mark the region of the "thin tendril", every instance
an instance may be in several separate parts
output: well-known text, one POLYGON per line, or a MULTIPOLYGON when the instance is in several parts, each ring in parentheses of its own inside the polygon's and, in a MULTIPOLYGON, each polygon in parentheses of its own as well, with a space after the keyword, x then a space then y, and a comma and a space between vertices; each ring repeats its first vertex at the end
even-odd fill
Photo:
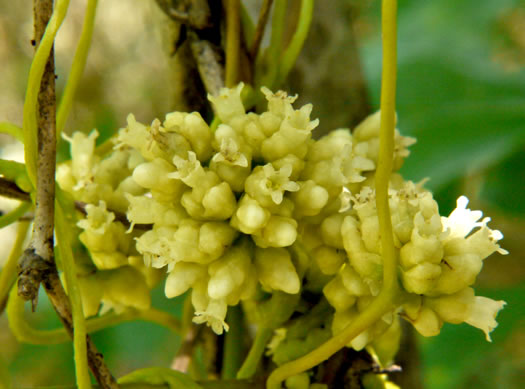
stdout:
POLYGON ((97 4, 99 0, 88 0, 83 27, 76 52, 75 53, 69 77, 61 99, 57 114, 57 140, 60 139, 60 135, 64 127, 72 106, 74 97, 81 77, 86 65, 87 58, 92 39, 97 4))
POLYGON ((46 64, 48 58, 57 32, 65 17, 69 4, 69 0, 58 0, 52 15, 41 40, 32 62, 29 74, 23 110, 23 119, 24 153, 28 174, 33 187, 36 187, 37 154, 38 156, 37 137, 37 102, 40 85, 46 64))
POLYGON ((246 358, 238 372, 236 378, 239 379, 247 379, 253 377, 256 372, 257 368, 265 349, 267 344, 271 338, 274 331, 271 329, 262 327, 258 329, 256 336, 248 354, 246 358))
MULTIPOLYGON (((11 293, 7 309, 10 320, 10 324, 13 333, 19 342, 42 345, 58 344, 67 342, 71 340, 64 327, 50 330, 41 330, 34 328, 25 320, 24 314, 24 300, 11 293)), ((178 334, 181 332, 179 319, 167 313, 151 308, 145 311, 142 311, 130 308, 119 314, 113 313, 109 313, 99 317, 89 318, 86 322, 87 333, 92 333, 130 321, 137 320, 147 321, 167 328, 178 334)))
POLYGON ((9 291, 15 282, 17 275, 17 269, 18 261, 23 250, 23 244, 26 238, 30 223, 27 221, 20 221, 17 227, 17 233, 15 241, 8 258, 4 265, 0 274, 0 313, 2 313, 9 291))
POLYGON ((381 114, 380 147, 378 166, 376 172, 376 202, 381 234, 383 265, 383 285, 380 293, 368 307, 351 323, 341 332, 311 352, 296 360, 284 364, 272 372, 268 379, 267 384, 267 389, 280 389, 283 381, 287 378, 305 371, 324 361, 351 341, 357 336, 375 323, 385 314, 393 310, 399 293, 399 288, 397 278, 397 258, 393 242, 392 228, 388 200, 388 184, 392 168, 395 118, 396 57, 396 22, 397 0, 382 0, 383 62, 381 92, 381 114))
POLYGON ((225 81, 226 87, 231 88, 235 86, 238 81, 240 38, 240 4, 239 0, 226 0, 227 7, 226 12, 227 35, 226 39, 226 58, 225 81))
POLYGON ((8 122, 0 122, 0 133, 4 133, 10 135, 19 141, 23 143, 24 141, 24 137, 22 129, 18 126, 12 123, 8 122))
POLYGON ((265 74, 263 75, 259 86, 266 86, 271 89, 273 89, 277 77, 279 73, 279 67, 281 55, 284 32, 284 27, 286 19, 287 0, 275 0, 274 9, 272 17, 272 25, 270 43, 265 60, 268 67, 265 74))
POLYGON ((20 205, 10 212, 1 216, 0 217, 0 228, 2 228, 11 224, 15 222, 26 213, 30 209, 32 205, 31 203, 24 202, 20 204, 20 205))
POLYGON ((73 254, 71 248, 71 241, 68 227, 65 215, 59 202, 56 202, 56 236, 58 247, 60 253, 70 301, 72 310, 74 334, 73 332, 74 354, 77 386, 81 389, 90 389, 91 387, 87 356, 87 346, 86 339, 87 333, 86 324, 83 312, 81 296, 79 288, 73 254))
POLYGON ((298 20, 298 25, 289 45, 283 53, 276 84, 280 85, 286 78, 294 65, 301 50, 308 34, 312 20, 314 4, 314 0, 302 0, 300 12, 298 20))

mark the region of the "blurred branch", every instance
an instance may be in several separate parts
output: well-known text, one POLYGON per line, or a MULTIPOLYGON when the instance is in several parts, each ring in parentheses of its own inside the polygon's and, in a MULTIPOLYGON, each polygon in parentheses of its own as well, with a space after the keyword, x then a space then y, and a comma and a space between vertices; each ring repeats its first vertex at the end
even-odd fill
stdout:
MULTIPOLYGON (((25 202, 31 202, 30 194, 25 192, 18 187, 15 183, 0 176, 0 196, 8 198, 25 202)), ((126 215, 117 211, 109 209, 108 211, 112 212, 115 216, 115 220, 121 223, 126 227, 130 227, 130 223, 128 220, 126 215)), ((87 214, 86 207, 89 204, 79 201, 75 201, 75 209, 79 211, 85 215, 87 214)), ((146 224, 135 224, 134 228, 138 229, 142 229, 146 230, 151 228, 152 225, 146 224)))
MULTIPOLYGON (((38 112, 37 116, 38 136, 38 146, 35 209, 35 215, 31 241, 24 253, 19 263, 19 271, 18 294, 26 300, 31 300, 33 311, 36 307, 39 285, 48 269, 54 266, 53 239, 54 225, 55 175, 56 153, 56 105, 54 59, 54 50, 52 46, 47 60, 42 78, 38 95, 38 112)), ((46 0, 34 0, 34 40, 39 44, 53 12, 53 2, 46 0)))
POLYGON ((172 19, 179 22, 188 24, 192 27, 198 29, 203 29, 210 26, 210 9, 207 0, 185 0, 181 1, 173 0, 155 0, 155 1, 161 10, 172 19))
POLYGON ((22 201, 27 202, 31 201, 30 195, 22 190, 13 182, 2 177, 0 177, 0 196, 22 201))
POLYGON ((273 0, 264 0, 261 8, 257 24, 255 30, 253 41, 250 48, 249 53, 251 59, 254 63, 258 53, 262 39, 264 35, 265 28, 268 20, 273 0))
POLYGON ((212 44, 208 41, 199 39, 196 33, 189 31, 188 35, 191 51, 197 66, 198 71, 207 92, 210 94, 215 96, 219 94, 219 90, 224 87, 224 71, 222 66, 218 60, 218 56, 215 51, 212 44))

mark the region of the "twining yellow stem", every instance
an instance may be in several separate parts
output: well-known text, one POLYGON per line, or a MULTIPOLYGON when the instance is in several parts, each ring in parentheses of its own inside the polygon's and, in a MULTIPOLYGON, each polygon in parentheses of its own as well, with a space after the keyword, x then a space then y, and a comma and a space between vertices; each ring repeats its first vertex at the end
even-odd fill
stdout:
MULTIPOLYGON (((18 296, 14 288, 10 294, 7 310, 9 318, 9 324, 14 335, 19 342, 42 345, 58 344, 67 342, 71 340, 64 327, 48 330, 42 330, 34 328, 26 320, 24 316, 24 300, 18 296)), ((141 320, 157 324, 165 327, 180 335, 181 331, 181 325, 178 319, 170 314, 153 308, 143 311, 130 308, 119 314, 113 313, 109 313, 99 317, 89 318, 86 322, 87 333, 92 333, 115 326, 122 323, 135 320, 141 320)))
POLYGON ((10 135, 19 141, 23 143, 24 141, 23 133, 22 128, 21 128, 14 124, 9 122, 0 122, 0 133, 4 133, 10 135))
POLYGON ((86 64, 88 54, 92 39, 97 4, 99 0, 88 0, 85 14, 83 27, 76 52, 75 53, 69 77, 61 99, 57 114, 57 140, 60 140, 60 135, 64 127, 71 108, 78 85, 86 64))
POLYGON ((40 86, 46 63, 50 53, 56 34, 66 15, 69 4, 69 0, 57 0, 54 11, 46 28, 32 62, 29 74, 26 93, 23 110, 23 124, 24 146, 24 152, 28 175, 33 186, 36 187, 37 155, 38 155, 37 138, 37 102, 40 86))
POLYGON ((87 355, 87 342, 86 338, 87 334, 86 324, 83 312, 82 303, 77 277, 77 273, 74 261, 73 253, 71 247, 70 228, 61 205, 57 200, 55 210, 55 231, 58 249, 59 250, 66 282, 68 295, 71 303, 74 333, 73 337, 75 366, 77 385, 79 389, 90 389, 91 387, 87 355))
POLYGON ((260 11, 256 27, 252 35, 253 39, 249 41, 249 53, 252 61, 255 61, 263 38, 265 29, 268 19, 273 1, 274 0, 263 0, 260 11))
POLYGON ((231 88, 235 86, 239 80, 239 63, 240 41, 240 0, 225 0, 226 8, 226 24, 227 28, 226 39, 226 58, 225 81, 226 87, 231 88))
MULTIPOLYGON (((16 208, 10 212, 0 216, 0 228, 2 228, 15 222, 16 221, 26 213, 32 206, 32 204, 30 203, 23 202, 16 208)), ((18 262, 18 257, 17 260, 18 262)))
MULTIPOLYGON (((4 265, 0 274, 0 313, 1 313, 7 300, 7 296, 17 277, 17 269, 18 261, 23 250, 23 244, 26 238, 29 227, 29 221, 22 221, 18 223, 16 239, 8 258, 4 265)), ((24 205, 23 203, 20 207, 24 205)))
POLYGON ((383 62, 381 92, 381 111, 380 148, 378 164, 376 171, 376 205, 379 219, 383 262, 383 285, 380 293, 364 311, 341 332, 311 352, 298 359, 285 364, 273 371, 267 380, 267 389, 280 389, 283 381, 292 376, 307 370, 321 363, 349 343, 357 336, 378 321, 383 315, 394 310, 399 294, 399 287, 397 277, 397 256, 394 245, 390 213, 388 201, 388 184, 392 168, 393 160, 395 117, 396 59, 396 22, 397 4, 396 0, 382 0, 382 7, 383 62))
POLYGON ((308 34, 313 16, 314 0, 301 0, 301 6, 298 20, 297 27, 289 44, 282 56, 281 63, 278 70, 278 75, 276 85, 281 85, 284 81, 293 67, 302 48, 308 34))
POLYGON ((397 260, 394 245, 390 211, 388 201, 388 188, 393 162, 395 118, 396 79, 397 57, 397 32, 396 24, 397 0, 383 0, 382 7, 383 61, 380 106, 380 146, 375 178, 376 190, 376 204, 379 221, 383 262, 383 277, 384 281, 383 288, 388 289, 397 287, 397 260))
POLYGON ((279 72, 280 60, 282 53, 282 49, 284 34, 286 19, 286 13, 288 0, 274 0, 274 8, 272 16, 272 23, 270 45, 267 50, 267 54, 265 59, 267 68, 262 69, 264 73, 261 75, 257 73, 257 66, 255 77, 257 82, 257 86, 265 86, 271 89, 275 86, 275 82, 279 72))
POLYGON ((237 373, 236 378, 239 379, 248 379, 254 376, 257 370, 258 365, 264 353, 266 347, 268 343, 273 335, 274 331, 273 329, 262 327, 258 329, 256 336, 247 356, 245 360, 237 373))

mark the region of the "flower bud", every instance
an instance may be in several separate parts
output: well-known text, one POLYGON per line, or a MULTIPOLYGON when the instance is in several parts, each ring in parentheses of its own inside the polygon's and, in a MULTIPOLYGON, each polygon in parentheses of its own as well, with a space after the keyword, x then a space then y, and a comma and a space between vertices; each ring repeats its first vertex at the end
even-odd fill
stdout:
POLYGON ((363 296, 370 295, 370 290, 368 286, 364 283, 362 279, 352 267, 347 265, 341 269, 340 274, 343 285, 350 294, 354 296, 363 296))
POLYGON ((340 214, 336 214, 326 218, 321 225, 321 230, 322 238, 325 244, 334 248, 343 249, 344 247, 342 232, 342 226, 345 216, 340 214))
POLYGON ((77 183, 73 189, 76 190, 81 189, 93 181, 94 171, 95 166, 99 158, 94 153, 96 139, 99 134, 95 129, 87 136, 81 132, 75 132, 71 138, 64 137, 71 145, 71 164, 72 174, 77 183))
POLYGON ((261 129, 266 137, 270 136, 277 131, 278 131, 282 121, 282 117, 280 117, 274 113, 268 111, 263 113, 259 117, 259 121, 261 129))
POLYGON ((246 234, 252 234, 264 227, 270 218, 271 215, 269 211, 261 206, 258 202, 245 193, 239 202, 237 210, 233 216, 231 222, 232 226, 246 234))
POLYGON ((210 219, 221 220, 225 220, 231 217, 236 208, 236 199, 228 183, 224 182, 214 186, 207 191, 202 200, 202 204, 204 208, 204 217, 210 219))
POLYGON ((298 293, 300 289, 300 281, 293 264, 289 253, 286 249, 280 248, 267 248, 265 249, 257 247, 255 253, 255 263, 260 283, 266 288, 272 290, 281 290, 287 293, 292 294, 298 293))
POLYGON ((155 159, 152 161, 141 164, 134 169, 133 174, 133 178, 141 187, 148 189, 153 189, 160 192, 172 194, 175 196, 181 193, 183 186, 179 181, 171 179, 169 175, 175 170, 173 166, 163 159, 155 159))
POLYGON ((436 283, 442 272, 441 266, 425 262, 415 266, 408 270, 402 270, 401 272, 403 285, 406 291, 410 293, 425 294, 432 290, 436 284, 436 283))
POLYGON ((412 240, 403 246, 400 251, 400 263, 402 267, 406 269, 423 262, 427 262, 435 264, 439 264, 444 255, 442 243, 438 236, 433 235, 426 237, 419 234, 417 230, 414 229, 412 236, 412 240))
POLYGON ((244 283, 247 273, 247 271, 251 264, 249 252, 246 248, 237 246, 231 249, 218 260, 209 265, 209 270, 210 280, 208 284, 208 294, 213 299, 220 299, 225 298, 231 293, 239 288, 244 283))
POLYGON ((167 298, 171 298, 176 297, 184 293, 198 280, 206 276, 206 267, 199 264, 181 261, 176 263, 173 267, 166 280, 165 287, 165 294, 167 298))
POLYGON ((100 277, 104 280, 104 291, 103 302, 118 310, 124 307, 130 307, 141 310, 149 309, 150 305, 150 294, 143 275, 137 270, 130 266, 126 266, 116 269, 99 272, 100 277))
POLYGON ((452 295, 445 295, 434 298, 424 298, 424 304, 438 314, 443 321, 455 324, 459 324, 465 321, 469 317, 471 309, 474 303, 474 290, 471 288, 466 288, 452 295))
POLYGON ((332 306, 338 311, 345 311, 354 305, 356 301, 356 296, 351 295, 349 291, 344 287, 341 277, 337 276, 327 283, 323 289, 324 294, 331 306, 332 306))
POLYGON ((346 216, 343 220, 341 227, 341 233, 345 250, 346 251, 351 265, 362 277, 369 277, 373 279, 380 279, 382 274, 382 261, 380 255, 374 253, 370 253, 366 251, 358 226, 359 226, 358 222, 354 217, 346 216))
POLYGON ((482 261, 477 254, 467 254, 459 255, 445 256, 443 260, 445 262, 441 265, 442 273, 432 291, 434 295, 445 294, 453 294, 473 284, 482 267, 482 261))
POLYGON ((435 312, 431 309, 423 305, 416 319, 411 321, 416 330, 422 335, 426 337, 439 335, 443 322, 435 312))
POLYGON ((320 271, 324 274, 329 275, 333 275, 337 273, 343 264, 346 260, 345 252, 328 246, 318 246, 313 252, 312 255, 316 262, 319 267, 320 271))
POLYGON ((231 244, 238 235, 238 232, 226 223, 224 222, 206 222, 200 227, 199 234, 198 249, 202 252, 207 254, 214 258, 220 257, 231 244))
POLYGON ((197 157, 200 161, 206 161, 212 156, 212 146, 211 148, 212 133, 209 127, 198 112, 188 113, 174 112, 167 115, 164 125, 167 131, 174 131, 184 136, 190 143, 193 151, 196 153, 197 157))
POLYGON ((128 261, 127 256, 122 253, 117 251, 107 252, 99 252, 90 250, 90 256, 97 268, 102 270, 107 269, 113 269, 118 268, 125 265, 128 265, 128 261))
POLYGON ((251 154, 253 158, 258 160, 262 158, 261 153, 261 143, 267 138, 260 124, 258 116, 250 112, 244 119, 238 118, 232 120, 230 124, 235 128, 239 129, 238 131, 243 134, 243 138, 249 148, 251 154))
POLYGON ((77 278, 82 299, 82 303, 83 313, 85 317, 95 316, 98 313, 103 293, 103 288, 101 283, 96 276, 96 272, 95 274, 89 274, 85 276, 80 276, 77 278))
POLYGON ((152 198, 144 196, 134 196, 127 194, 126 197, 128 200, 130 205, 126 214, 129 221, 133 224, 152 224, 172 226, 177 225, 184 219, 188 217, 184 209, 179 205, 173 205, 160 202, 152 198))
POLYGON ((199 250, 199 236, 202 223, 191 219, 183 220, 174 235, 173 240, 169 242, 170 248, 170 256, 178 261, 193 262, 203 264, 207 264, 216 258, 210 256, 210 255, 199 250))
POLYGON ((236 116, 240 116, 245 114, 245 110, 241 100, 241 96, 240 95, 244 85, 243 83, 239 83, 237 87, 231 89, 225 88, 221 88, 218 96, 212 96, 208 93, 208 100, 210 100, 215 112, 223 123, 227 123, 236 116))
POLYGON ((314 216, 318 214, 327 203, 329 199, 329 194, 325 188, 316 184, 312 179, 304 182, 300 183, 300 190, 290 195, 295 204, 295 213, 298 217, 307 216, 314 216))
POLYGON ((284 247, 291 246, 295 241, 297 237, 297 223, 294 219, 290 218, 272 215, 264 227, 259 235, 253 235, 253 239, 259 247, 284 247))

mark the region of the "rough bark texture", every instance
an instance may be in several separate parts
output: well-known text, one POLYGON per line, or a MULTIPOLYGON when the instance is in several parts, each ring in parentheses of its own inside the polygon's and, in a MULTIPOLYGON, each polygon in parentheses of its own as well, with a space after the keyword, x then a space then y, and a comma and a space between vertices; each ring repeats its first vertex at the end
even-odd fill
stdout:
MULTIPOLYGON (((54 258, 54 245, 53 241, 54 227, 55 181, 56 151, 56 106, 54 60, 54 53, 52 48, 42 78, 38 99, 38 150, 35 207, 35 215, 31 242, 21 259, 19 266, 19 295, 32 302, 33 310, 35 309, 40 283, 42 283, 54 308, 69 334, 73 335, 73 321, 70 303, 58 275, 54 258)), ((113 389, 118 388, 116 381, 105 364, 102 354, 98 351, 88 335, 86 339, 89 366, 100 386, 105 389, 113 389)), ((53 0, 34 0, 34 40, 37 49, 53 11, 53 0)))

